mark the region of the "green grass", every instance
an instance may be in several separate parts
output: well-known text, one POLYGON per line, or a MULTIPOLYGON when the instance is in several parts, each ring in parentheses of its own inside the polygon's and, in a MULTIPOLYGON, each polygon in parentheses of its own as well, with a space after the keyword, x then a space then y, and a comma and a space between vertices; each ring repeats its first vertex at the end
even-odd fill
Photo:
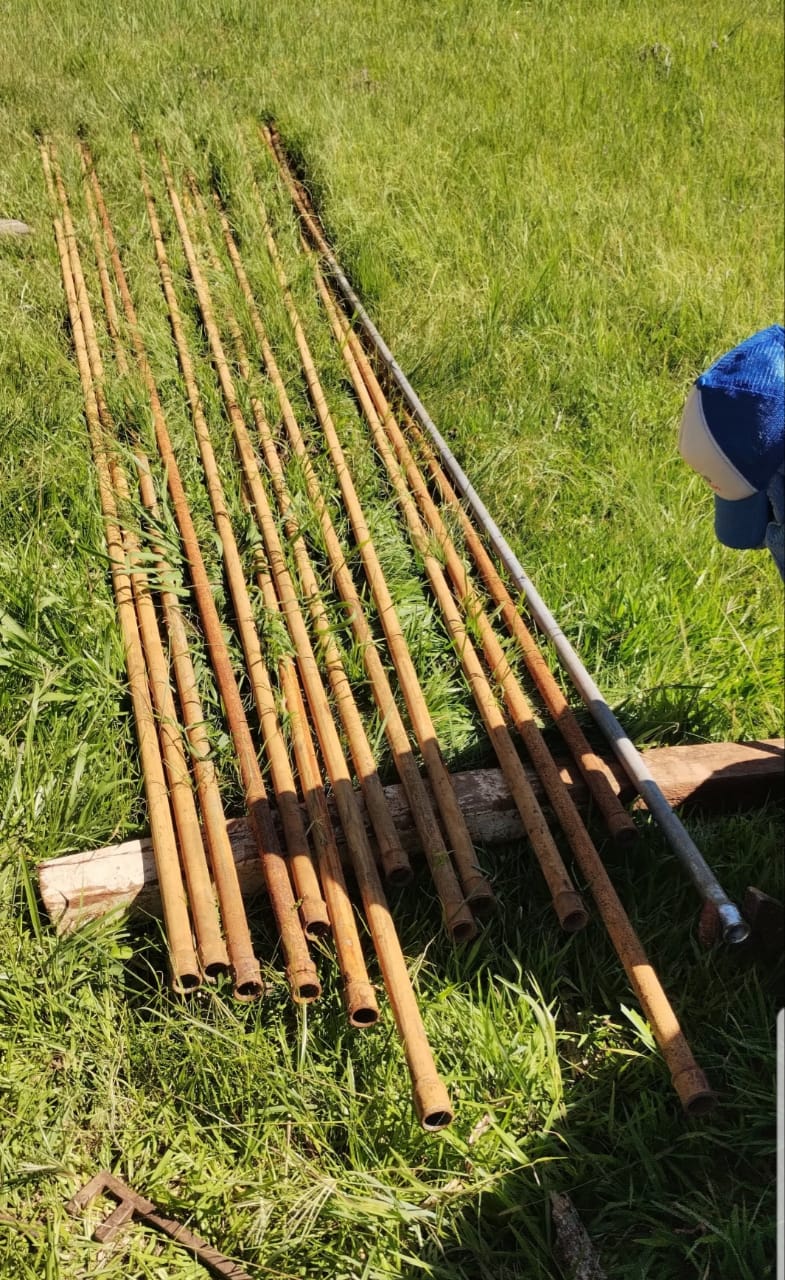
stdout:
MULTIPOLYGON (((101 1164, 109 1165, 262 1277, 554 1278, 547 1193, 569 1191, 613 1276, 670 1280, 768 1276, 773 1270, 773 1023, 783 975, 697 946, 695 897, 654 828, 632 855, 605 850, 609 866, 721 1102, 710 1121, 685 1123, 600 925, 567 942, 554 927, 541 881, 524 846, 483 851, 505 909, 468 953, 455 953, 438 932, 438 911, 422 883, 395 902, 395 914, 438 1060, 458 1109, 454 1128, 435 1139, 417 1131, 389 1011, 373 1034, 348 1033, 331 961, 321 961, 325 998, 304 1015, 287 1004, 268 908, 257 904, 252 926, 274 990, 263 1006, 238 1009, 221 989, 181 1006, 162 986, 163 950, 158 925, 107 921, 69 939, 55 938, 34 894, 36 862, 140 831, 145 820, 123 663, 35 132, 57 135, 71 190, 79 189, 74 136, 88 133, 107 192, 222 612, 230 617, 146 225, 129 130, 163 141, 177 167, 218 175, 298 411, 308 405, 250 201, 247 160, 253 156, 365 503, 428 681, 432 709, 453 761, 484 758, 475 723, 440 624, 396 525, 304 272, 296 269, 294 230, 250 123, 272 114, 306 171, 333 241, 368 308, 568 635, 641 745, 782 734, 782 588, 768 557, 724 551, 712 538, 710 494, 676 456, 676 426, 688 384, 716 354, 782 314, 782 28, 774 4, 551 4, 330 5, 213 3, 57 6, 8 0, 0 52, 0 216, 26 218, 34 235, 0 246, 0 1277, 200 1276, 197 1265, 137 1227, 105 1250, 63 1212, 64 1200, 101 1164)), ((689 820, 690 829, 733 896, 752 882, 782 898, 782 808, 775 804, 753 814, 689 820)), ((219 455, 247 557, 253 540, 240 509, 229 437, 164 198, 160 206, 219 455)), ((117 420, 148 424, 138 380, 110 380, 117 420)), ((228 805, 238 812, 239 791, 220 725, 215 738, 228 805)), ((203 695, 218 706, 204 661, 203 695)), ((359 661, 340 632, 359 685, 359 661)))

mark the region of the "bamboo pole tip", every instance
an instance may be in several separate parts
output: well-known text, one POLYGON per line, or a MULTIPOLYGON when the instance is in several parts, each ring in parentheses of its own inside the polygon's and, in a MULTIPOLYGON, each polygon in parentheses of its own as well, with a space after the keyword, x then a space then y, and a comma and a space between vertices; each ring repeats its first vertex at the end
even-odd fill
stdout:
POLYGON ((621 849, 630 848, 637 843, 640 837, 640 831, 629 814, 622 810, 618 813, 605 818, 609 834, 615 845, 621 849))
POLYGON ((676 1073, 672 1078, 673 1087, 678 1095, 684 1109, 689 1117, 700 1118, 709 1114, 714 1110, 717 1104, 716 1096, 712 1090, 706 1077, 701 1069, 696 1065, 684 1069, 676 1073))
POLYGON ((415 1110, 421 1126, 428 1132, 437 1132, 449 1126, 454 1118, 454 1111, 449 1096, 441 1079, 436 1074, 425 1077, 420 1077, 414 1082, 413 1097, 415 1110))
POLYGON ((578 894, 573 891, 562 891, 554 899, 554 909, 562 929, 566 932, 571 933, 578 932, 586 927, 589 918, 587 910, 578 894))
POLYGON ((389 864, 383 860, 383 867, 385 879, 388 886, 393 889, 403 888, 412 882, 414 873, 407 856, 402 852, 402 860, 389 864))
POLYGON ((349 980, 345 983, 344 994, 350 1024, 355 1028, 362 1029, 375 1025, 379 1018, 379 1009, 373 989, 368 981, 356 980, 349 980))
POLYGON ((332 928, 326 905, 323 901, 315 898, 303 897, 300 902, 300 913, 305 937, 310 941, 316 941, 329 938, 332 932, 332 928))
POLYGON ((483 876, 474 885, 470 886, 467 896, 467 902, 475 916, 483 922, 498 914, 499 906, 496 896, 487 880, 483 876))
POLYGON ((446 922, 447 931, 453 942, 460 945, 470 942, 476 938, 478 931, 474 918, 464 905, 459 914, 446 922))
POLYGON ((288 971, 288 979, 294 1002, 305 1004, 314 1002, 321 994, 321 984, 314 968, 311 967, 288 971))
POLYGON ((262 979, 259 965, 254 955, 249 957, 237 960, 233 964, 233 975, 234 979, 233 994, 238 1001, 249 1003, 256 1001, 265 994, 265 985, 262 979))
POLYGON ((202 984, 202 978, 198 968, 195 955, 184 952, 178 951, 171 954, 170 962, 172 978, 172 988, 179 995, 189 994, 198 989, 202 984))

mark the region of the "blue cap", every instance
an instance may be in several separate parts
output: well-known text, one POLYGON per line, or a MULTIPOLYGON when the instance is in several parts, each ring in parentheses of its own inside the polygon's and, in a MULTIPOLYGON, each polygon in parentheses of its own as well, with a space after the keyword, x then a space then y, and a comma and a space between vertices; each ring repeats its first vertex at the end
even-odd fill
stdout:
POLYGON ((785 329, 778 324, 760 331, 721 357, 697 379, 685 406, 678 446, 684 459, 708 481, 715 493, 715 531, 720 542, 738 549, 762 546, 771 516, 767 488, 783 462, 785 451, 785 329))

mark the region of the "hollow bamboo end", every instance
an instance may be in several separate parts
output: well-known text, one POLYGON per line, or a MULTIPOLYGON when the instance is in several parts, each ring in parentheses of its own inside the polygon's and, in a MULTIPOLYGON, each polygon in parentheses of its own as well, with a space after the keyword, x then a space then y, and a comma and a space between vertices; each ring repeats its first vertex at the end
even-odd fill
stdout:
POLYGON ((553 903, 560 925, 565 932, 574 933, 586 928, 589 918, 588 912, 578 894, 574 891, 564 891, 557 895, 553 903))
POLYGON ((383 860, 383 868, 386 885, 394 889, 403 888, 413 880, 413 870, 407 858, 403 855, 404 860, 383 860))
POLYGON ((234 980, 233 991, 234 998, 241 1002, 248 1003, 254 1002, 263 996, 265 989, 259 965, 255 958, 252 956, 244 959, 236 960, 233 966, 233 976, 234 980))
POLYGON ((212 983, 216 982, 219 978, 225 976, 229 971, 228 957, 226 960, 222 959, 215 959, 206 962, 202 961, 202 965, 205 978, 212 983))
POLYGON ((300 905, 300 915, 305 936, 310 941, 315 941, 327 938, 331 935, 332 929, 326 905, 322 900, 314 898, 304 898, 300 905))
POLYGON ((174 953, 171 957, 172 988, 177 994, 182 995, 190 994, 202 985, 202 976, 197 966, 195 956, 187 954, 174 953))
POLYGON ((628 848, 635 844, 640 838, 640 832, 630 815, 623 810, 606 818, 606 824, 609 834, 615 845, 621 848, 628 848))
POLYGON ((369 983, 362 981, 350 981, 345 984, 344 995, 350 1024, 355 1028, 362 1029, 375 1025, 379 1018, 379 1010, 374 992, 369 983))
POLYGON ((679 1072, 672 1078, 672 1082, 687 1115, 694 1118, 699 1118, 710 1114, 715 1108, 717 1104, 716 1096, 713 1092, 706 1077, 701 1069, 697 1066, 687 1068, 679 1072))
POLYGON ((437 1075, 415 1081, 413 1094, 415 1110, 421 1126, 428 1132, 437 1132, 449 1126, 454 1118, 454 1111, 448 1094, 444 1085, 437 1075))
POLYGON ((292 997, 297 1003, 308 1004, 320 998, 322 987, 314 968, 307 968, 289 972, 288 977, 292 997))
POLYGON ((447 928, 453 942, 463 945, 476 938, 478 931, 475 920, 469 911, 464 911, 457 917, 447 922, 447 928))
POLYGON ((467 901, 472 911, 477 918, 483 921, 490 919, 498 913, 498 901, 490 885, 484 879, 470 888, 467 894, 467 901))

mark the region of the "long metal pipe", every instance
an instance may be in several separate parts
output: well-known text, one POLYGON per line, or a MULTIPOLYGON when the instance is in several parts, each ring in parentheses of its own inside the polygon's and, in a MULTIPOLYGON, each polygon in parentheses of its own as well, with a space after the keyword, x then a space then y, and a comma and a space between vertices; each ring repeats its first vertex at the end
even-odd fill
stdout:
POLYGON ((739 944, 749 936, 749 928, 736 904, 728 896, 677 815, 673 811, 653 775, 535 587, 439 431, 347 279, 296 184, 277 137, 264 128, 263 137, 307 229, 326 262, 337 285, 400 392, 408 408, 429 435, 454 482, 517 587, 525 597, 530 612, 543 634, 551 641, 573 683, 658 824, 671 847, 689 875, 702 900, 716 907, 725 941, 739 944))
POLYGON ((281 852, 256 752, 210 585, 152 369, 147 356, 131 294, 100 185, 89 152, 85 150, 89 173, 136 358, 148 394, 158 448, 163 464, 210 657, 238 759, 252 833, 254 837, 283 948, 289 985, 294 999, 305 1004, 319 997, 321 986, 299 922, 286 859, 281 852))
MULTIPOLYGON (((300 464, 309 496, 318 517, 335 584, 358 644, 386 738, 426 857, 440 864, 450 856, 435 814, 431 798, 420 775, 416 760, 384 666, 377 650, 371 628, 328 509, 257 307, 243 263, 223 209, 217 205, 227 250, 251 318, 267 373, 276 392, 290 444, 300 464)), ((464 837, 457 824, 465 825, 460 810, 456 805, 455 834, 471 850, 471 839, 467 829, 464 837)), ((476 911, 492 907, 492 899, 482 898, 471 903, 476 911)), ((321 613, 313 613, 317 628, 321 627, 321 613)), ((265 453, 269 465, 272 469, 272 459, 265 453)))
POLYGON ((276 272, 297 345, 306 382, 338 481, 354 535, 410 716, 451 842, 454 860, 467 900, 475 911, 488 910, 495 899, 490 884, 479 866, 454 793, 452 781, 443 760, 434 727, 401 624, 339 441, 317 372, 262 203, 257 190, 257 197, 268 250, 276 272))
MULTIPOLYGON (((121 630, 157 874, 159 878, 166 939, 173 987, 180 993, 194 990, 201 985, 201 974, 194 946, 161 752, 148 684, 146 667, 104 442, 103 433, 93 387, 74 281, 71 272, 68 249, 61 221, 56 215, 53 222, 77 363, 82 387, 86 421, 95 467, 112 583, 121 630)), ((54 209, 57 204, 46 145, 41 145, 41 157, 54 209)))
MULTIPOLYGON (((253 1001, 264 993, 259 963, 255 956, 230 841, 195 671, 191 660, 187 633, 178 596, 169 584, 173 584, 173 572, 158 541, 154 537, 150 544, 156 559, 160 598, 169 638, 170 654, 189 743, 198 796, 219 902, 234 983, 234 996, 241 1001, 253 1001)), ((89 185, 86 180, 84 190, 107 323, 118 368, 123 375, 130 371, 120 336, 119 323, 103 248, 98 217, 89 185)), ((153 521, 159 516, 157 498, 148 460, 137 437, 132 443, 141 500, 153 521)))

